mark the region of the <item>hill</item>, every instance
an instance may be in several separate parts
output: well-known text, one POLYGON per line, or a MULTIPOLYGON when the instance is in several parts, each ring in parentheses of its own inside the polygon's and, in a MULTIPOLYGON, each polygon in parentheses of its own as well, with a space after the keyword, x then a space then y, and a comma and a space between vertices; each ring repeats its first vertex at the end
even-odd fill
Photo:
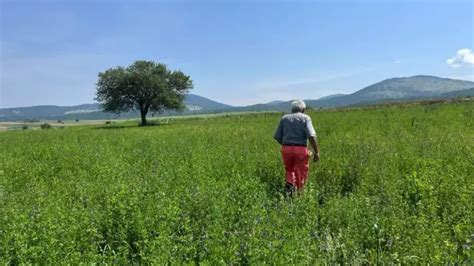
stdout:
POLYGON ((269 105, 277 105, 285 102, 287 101, 279 100, 275 100, 267 103, 264 104, 269 105))
POLYGON ((333 98, 338 97, 340 97, 345 95, 347 94, 334 94, 326 96, 325 96, 318 99, 319 100, 324 100, 333 98))
POLYGON ((474 87, 474 82, 468 81, 443 78, 432 76, 418 75, 420 76, 387 79, 364 88, 351 94, 334 97, 308 101, 307 105, 318 107, 332 107, 352 105, 377 103, 382 101, 393 100, 404 100, 437 98, 445 94, 449 97, 449 93, 462 90, 469 89, 474 87))
MULTIPOLYGON (((91 104, 85 104, 73 106, 59 106, 47 105, 27 107, 9 108, 4 108, 0 109, 0 121, 9 121, 31 119, 107 119, 124 118, 137 117, 138 113, 134 112, 128 112, 118 115, 118 114, 103 112, 101 110, 100 104, 96 103, 91 104)), ((185 101, 186 109, 184 112, 179 112, 185 114, 190 113, 215 111, 227 108, 231 108, 231 106, 214 101, 204 97, 192 94, 188 94, 185 101)), ((166 112, 166 114, 171 114, 177 112, 166 112)))
POLYGON ((186 98, 186 105, 188 109, 188 110, 195 111, 199 110, 200 111, 210 111, 219 110, 227 108, 231 108, 232 106, 220 103, 198 95, 192 94, 188 94, 186 98))
MULTIPOLYGON (((367 105, 393 101, 397 102, 429 99, 442 99, 455 98, 463 96, 472 96, 474 86, 474 82, 423 75, 418 76, 387 79, 364 88, 351 94, 336 94, 327 96, 317 99, 305 99, 306 105, 315 108, 327 108, 357 105, 367 105)), ((259 104, 236 108, 239 111, 288 111, 291 105, 291 101, 275 101, 265 104, 259 104)))
MULTIPOLYGON (((417 76, 387 79, 364 88, 351 94, 335 94, 316 99, 305 99, 306 105, 315 108, 329 108, 358 105, 368 105, 386 102, 398 102, 429 99, 446 99, 467 96, 474 96, 474 82, 462 80, 443 78, 432 76, 421 75, 417 76)), ((8 108, 0 109, 0 121, 6 121, 30 119, 101 119, 134 118, 139 114, 135 112, 122 113, 120 115, 102 112, 99 104, 86 104, 75 106, 40 106, 16 108, 8 108)), ((186 110, 181 112, 170 111, 158 115, 181 115, 205 113, 234 112, 261 111, 289 111, 292 102, 277 100, 262 104, 258 104, 246 106, 232 106, 224 104, 190 93, 186 98, 186 110)))
POLYGON ((474 97, 474 86, 473 88, 461 90, 449 92, 447 93, 441 94, 438 98, 448 99, 452 98, 465 97, 474 97))

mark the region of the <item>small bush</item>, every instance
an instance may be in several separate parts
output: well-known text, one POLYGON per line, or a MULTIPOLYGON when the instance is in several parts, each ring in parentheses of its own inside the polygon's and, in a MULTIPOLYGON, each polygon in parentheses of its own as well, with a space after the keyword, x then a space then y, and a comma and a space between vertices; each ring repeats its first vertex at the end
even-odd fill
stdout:
POLYGON ((23 125, 22 128, 24 130, 28 129, 28 126, 27 125, 23 125))
POLYGON ((48 123, 45 123, 41 125, 40 128, 43 129, 49 129, 53 127, 48 123))
POLYGON ((109 121, 106 121, 105 124, 107 125, 109 125, 113 122, 109 121))

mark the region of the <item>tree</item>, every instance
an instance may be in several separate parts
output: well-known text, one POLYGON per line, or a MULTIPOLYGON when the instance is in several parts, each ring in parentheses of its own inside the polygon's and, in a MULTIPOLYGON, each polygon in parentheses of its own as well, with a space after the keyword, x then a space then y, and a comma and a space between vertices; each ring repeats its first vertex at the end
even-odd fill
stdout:
POLYGON ((124 112, 132 110, 136 110, 140 111, 141 119, 141 125, 147 125, 146 116, 150 110, 154 112, 161 112, 168 109, 179 110, 184 108, 184 101, 185 95, 193 86, 192 81, 189 76, 180 71, 171 71, 165 65, 151 61, 136 61, 128 67, 118 67, 109 69, 104 72, 99 73, 98 77, 96 96, 96 100, 101 103, 104 110, 116 113, 124 112))

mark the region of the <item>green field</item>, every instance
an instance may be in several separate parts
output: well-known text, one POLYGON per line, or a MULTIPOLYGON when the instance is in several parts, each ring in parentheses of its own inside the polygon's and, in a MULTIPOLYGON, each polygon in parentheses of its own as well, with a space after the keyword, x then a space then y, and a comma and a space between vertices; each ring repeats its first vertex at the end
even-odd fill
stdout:
POLYGON ((139 127, 132 123, 70 127, 62 129, 10 131, 0 133, 0 262, 52 264, 103 263, 121 264, 130 263, 176 264, 187 263, 220 264, 302 264, 363 263, 444 264, 448 262, 473 263, 474 237, 474 101, 462 103, 414 105, 314 112, 310 114, 318 134, 321 151, 321 161, 311 165, 309 181, 303 195, 292 200, 283 196, 284 172, 278 146, 272 137, 280 117, 277 113, 230 115, 202 118, 172 119, 157 126, 139 127))

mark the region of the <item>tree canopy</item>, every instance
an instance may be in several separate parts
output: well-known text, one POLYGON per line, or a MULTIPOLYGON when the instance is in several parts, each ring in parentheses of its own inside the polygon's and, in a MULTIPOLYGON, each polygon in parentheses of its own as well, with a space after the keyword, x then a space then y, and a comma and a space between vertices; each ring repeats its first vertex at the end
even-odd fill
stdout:
POLYGON ((193 88, 193 83, 189 76, 178 70, 174 71, 169 70, 166 65, 150 61, 136 61, 127 67, 120 67, 112 68, 98 74, 97 90, 95 99, 102 104, 103 110, 118 113, 133 110, 140 111, 142 126, 147 124, 146 116, 150 110, 154 112, 161 112, 164 110, 179 110, 184 108, 184 101, 186 93, 193 88))

